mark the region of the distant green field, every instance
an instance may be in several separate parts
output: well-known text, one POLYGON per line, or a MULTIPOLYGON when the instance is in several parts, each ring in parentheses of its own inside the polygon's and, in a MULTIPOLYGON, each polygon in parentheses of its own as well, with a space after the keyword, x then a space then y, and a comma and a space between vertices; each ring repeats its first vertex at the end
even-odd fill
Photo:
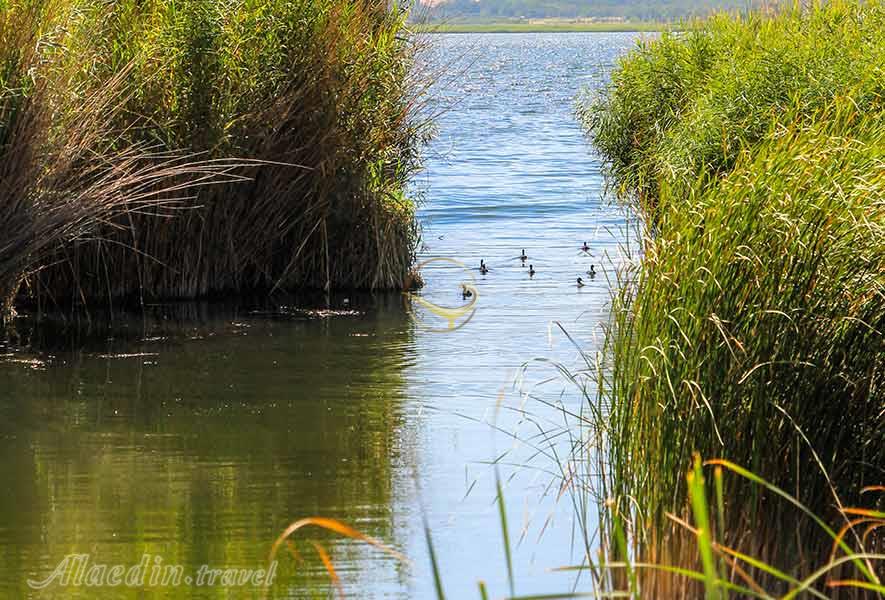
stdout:
POLYGON ((539 23, 519 22, 476 22, 436 23, 416 24, 412 26, 414 31, 429 33, 516 33, 539 32, 614 32, 659 31, 672 29, 677 26, 672 23, 635 21, 635 22, 599 23, 573 22, 543 22, 539 23))

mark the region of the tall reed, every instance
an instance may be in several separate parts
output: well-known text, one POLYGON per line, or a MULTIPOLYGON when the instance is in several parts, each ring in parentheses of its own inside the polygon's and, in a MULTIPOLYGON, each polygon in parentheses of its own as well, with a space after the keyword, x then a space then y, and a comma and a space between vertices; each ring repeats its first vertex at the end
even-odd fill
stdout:
POLYGON ((0 4, 0 305, 4 320, 11 313, 16 294, 25 278, 46 263, 59 247, 77 243, 93 234, 99 224, 146 210, 175 208, 175 192, 204 181, 225 179, 225 173, 234 165, 228 162, 208 163, 170 152, 158 153, 141 144, 120 142, 107 124, 120 113, 124 82, 130 73, 125 65, 102 85, 79 95, 73 93, 76 76, 70 71, 55 64, 50 55, 67 42, 70 33, 64 28, 69 8, 64 2, 46 0, 33 2, 0 4))
POLYGON ((64 88, 72 99, 65 106, 52 108, 51 123, 57 130, 93 97, 113 88, 118 101, 99 141, 116 153, 135 146, 160 154, 176 150, 204 163, 227 159, 249 159, 251 166, 229 173, 238 184, 192 188, 172 213, 164 207, 116 215, 88 238, 57 246, 26 281, 31 300, 66 303, 121 298, 186 298, 280 288, 319 287, 391 288, 402 285, 411 264, 416 238, 413 201, 405 196, 405 182, 416 167, 424 126, 417 115, 420 102, 418 83, 408 74, 415 45, 404 32, 405 10, 381 0, 283 0, 220 2, 209 0, 123 0, 111 3, 94 0, 58 0, 65 34, 55 38, 44 11, 34 13, 40 51, 38 72, 67 74, 52 89, 64 88))
MULTIPOLYGON (((624 529, 638 540, 636 561, 677 561, 697 543, 666 516, 688 502, 683 476, 694 452, 727 458, 788 492, 825 519, 841 518, 839 498, 852 503, 863 488, 885 480, 885 127, 882 120, 885 11, 878 1, 859 4, 836 2, 772 16, 718 17, 696 30, 644 43, 623 61, 606 93, 580 108, 592 136, 609 162, 614 184, 647 221, 641 262, 623 273, 605 349, 611 368, 601 374, 607 454, 605 489, 618 519, 609 522, 609 537, 624 529)), ((727 521, 720 541, 798 576, 825 562, 833 540, 821 535, 800 511, 773 503, 771 494, 738 478, 724 482, 727 521)), ((656 581, 670 576, 656 571, 645 586, 654 597, 656 581)))
MULTIPOLYGON (((608 341, 613 370, 606 382, 610 494, 626 503, 620 508, 635 516, 657 541, 649 551, 663 553, 678 551, 666 513, 683 504, 685 491, 680 480, 693 451, 726 457, 790 491, 803 503, 830 519, 835 506, 834 493, 852 503, 864 486, 882 482, 885 462, 885 336, 885 167, 885 131, 876 119, 856 117, 863 122, 849 140, 835 133, 843 116, 806 131, 794 130, 745 154, 733 172, 710 188, 699 184, 689 196, 671 198, 665 187, 658 200, 658 236, 648 239, 642 263, 626 276, 615 306, 615 318, 608 341), (639 503, 636 514, 626 505, 628 497, 639 503)), ((790 507, 771 506, 771 497, 736 479, 725 495, 730 503, 728 533, 742 538, 723 541, 778 564, 803 568, 793 556, 820 565, 830 541, 802 534, 806 521, 790 507)))
POLYGON ((756 12, 740 15, 719 14, 682 32, 665 32, 658 38, 645 39, 618 64, 609 87, 600 95, 583 97, 578 110, 594 141, 608 162, 613 181, 623 196, 653 202, 663 182, 670 186, 692 184, 698 177, 729 173, 742 150, 763 139, 780 126, 813 122, 839 96, 849 97, 861 113, 880 113, 883 108, 885 49, 880 36, 885 27, 885 10, 879 0, 861 3, 839 0, 775 14, 756 12))

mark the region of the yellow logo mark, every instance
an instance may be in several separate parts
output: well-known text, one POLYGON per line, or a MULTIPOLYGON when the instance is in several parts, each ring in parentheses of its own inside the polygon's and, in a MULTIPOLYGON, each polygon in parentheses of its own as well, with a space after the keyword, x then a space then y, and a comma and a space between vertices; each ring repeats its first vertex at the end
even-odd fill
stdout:
POLYGON ((407 310, 415 322, 426 329, 436 332, 450 332, 460 328, 467 324, 475 314, 479 295, 475 279, 467 266, 454 259, 441 257, 426 260, 415 266, 415 273, 419 274, 426 266, 436 263, 444 263, 458 267, 466 274, 468 281, 462 281, 459 285, 465 299, 470 298, 469 302, 461 306, 453 307, 440 306, 431 302, 417 294, 410 291, 415 281, 415 276, 410 277, 406 284, 404 295, 404 302, 407 310), (414 309, 415 304, 440 317, 448 323, 446 328, 434 327, 425 322, 414 309))

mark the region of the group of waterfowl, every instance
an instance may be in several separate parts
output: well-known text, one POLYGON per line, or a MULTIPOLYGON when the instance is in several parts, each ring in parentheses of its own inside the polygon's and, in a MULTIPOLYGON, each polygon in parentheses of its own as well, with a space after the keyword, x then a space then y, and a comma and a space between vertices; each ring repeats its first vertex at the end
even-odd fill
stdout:
MULTIPOLYGON (((485 264, 484 259, 481 259, 478 269, 482 275, 487 275, 491 269, 485 264)), ((529 257, 523 248, 518 258, 524 266, 529 257)), ((462 286, 462 295, 464 299, 470 298, 473 294, 466 286, 462 286)), ((595 265, 591 264, 590 269, 585 274, 592 279, 596 277, 597 273, 595 269, 595 265)), ((585 240, 580 249, 582 252, 590 254, 590 247, 585 240)), ((538 272, 534 269, 533 264, 528 264, 529 269, 528 272, 530 279, 538 272)), ((586 284, 582 277, 577 277, 576 284, 578 288, 584 287, 586 284)))

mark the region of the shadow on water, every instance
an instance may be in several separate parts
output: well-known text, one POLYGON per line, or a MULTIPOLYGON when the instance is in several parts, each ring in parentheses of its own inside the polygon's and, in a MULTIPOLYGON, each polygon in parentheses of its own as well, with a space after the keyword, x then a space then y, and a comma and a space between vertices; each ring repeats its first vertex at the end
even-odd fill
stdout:
MULTIPOLYGON (((295 518, 319 514, 357 524, 366 533, 397 544, 392 506, 394 491, 392 464, 411 460, 400 455, 402 372, 409 359, 412 329, 399 295, 333 299, 330 306, 285 300, 271 304, 179 304, 148 307, 145 313, 118 315, 113 323, 94 319, 51 319, 39 325, 21 318, 16 325, 17 336, 0 347, 0 477, 6 490, 0 498, 0 595, 4 597, 51 597, 63 590, 55 586, 36 593, 25 581, 47 578, 68 553, 89 553, 92 563, 136 565, 146 552, 194 573, 204 564, 221 568, 261 568, 274 538, 295 518)), ((307 589, 328 590, 329 581, 311 546, 296 538, 296 553, 306 561, 297 566, 290 553, 281 561, 274 597, 299 597, 307 589)), ((311 531, 310 536, 333 543, 338 568, 366 572, 375 586, 402 585, 398 566, 372 555, 373 569, 356 568, 371 550, 311 531)), ((145 591, 151 597, 230 597, 238 591, 219 587, 197 590, 185 586, 145 591)), ((139 589, 65 587, 64 597, 146 597, 139 589)), ((359 586, 358 572, 345 578, 359 586)))

